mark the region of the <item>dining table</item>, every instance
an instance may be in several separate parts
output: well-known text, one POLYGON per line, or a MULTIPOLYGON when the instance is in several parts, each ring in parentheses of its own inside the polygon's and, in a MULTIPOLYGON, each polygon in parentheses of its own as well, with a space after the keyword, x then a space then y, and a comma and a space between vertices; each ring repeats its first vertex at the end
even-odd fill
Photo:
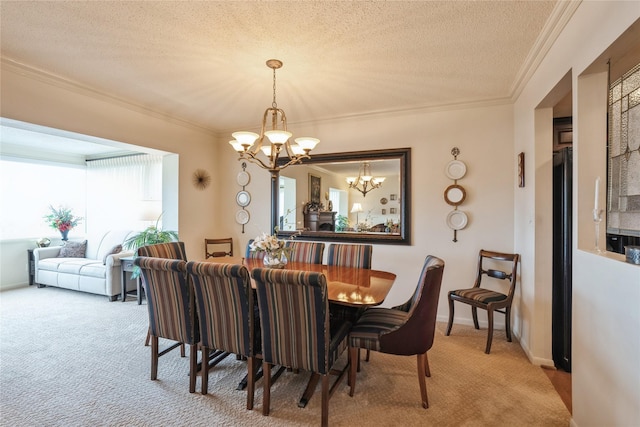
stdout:
MULTIPOLYGON (((396 275, 392 272, 354 267, 295 262, 289 262, 283 267, 287 270, 297 270, 323 273, 326 278, 329 303, 361 308, 380 305, 384 302, 395 281, 396 275)), ((238 264, 244 265, 250 272, 256 268, 264 268, 264 260, 257 258, 227 257, 212 257, 202 261, 208 262, 238 264)), ((297 405, 304 408, 315 391, 319 378, 319 374, 312 374, 307 386, 297 405)), ((278 377, 283 371, 279 370, 274 376, 278 377)), ((238 388, 242 388, 246 382, 246 378, 238 388)))

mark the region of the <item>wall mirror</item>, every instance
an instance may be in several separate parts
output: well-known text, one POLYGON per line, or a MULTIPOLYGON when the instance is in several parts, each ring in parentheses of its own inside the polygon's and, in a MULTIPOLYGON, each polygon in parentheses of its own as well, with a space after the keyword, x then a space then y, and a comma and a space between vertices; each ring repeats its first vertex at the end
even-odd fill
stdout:
MULTIPOLYGON (((410 148, 325 154, 317 154, 299 164, 287 167, 275 178, 272 187, 272 226, 279 229, 279 236, 286 238, 292 235, 301 240, 359 242, 364 243, 410 244, 410 148), (388 201, 382 205, 381 200, 388 201)), ((289 159, 278 160, 284 164, 289 159)))

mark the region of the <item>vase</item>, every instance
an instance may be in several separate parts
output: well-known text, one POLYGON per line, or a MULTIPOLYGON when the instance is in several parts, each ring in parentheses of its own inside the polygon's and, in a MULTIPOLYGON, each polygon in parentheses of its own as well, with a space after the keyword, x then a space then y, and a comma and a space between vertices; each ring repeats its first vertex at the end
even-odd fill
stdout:
POLYGON ((283 252, 279 254, 272 254, 267 252, 263 259, 264 266, 268 268, 277 268, 281 269, 285 267, 288 261, 286 256, 283 252))
POLYGON ((63 230, 65 231, 60 231, 62 238, 61 240, 66 242, 68 239, 68 234, 69 230, 63 230))

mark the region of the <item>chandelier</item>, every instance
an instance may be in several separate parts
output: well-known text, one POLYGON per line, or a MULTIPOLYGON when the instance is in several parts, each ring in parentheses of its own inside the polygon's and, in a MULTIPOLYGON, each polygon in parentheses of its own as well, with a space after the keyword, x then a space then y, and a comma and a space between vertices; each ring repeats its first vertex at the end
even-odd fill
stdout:
POLYGON ((266 109, 263 116, 260 134, 245 131, 235 132, 231 135, 236 139, 229 142, 240 155, 239 159, 245 159, 260 166, 274 174, 290 165, 299 163, 304 159, 310 158, 309 153, 320 140, 309 137, 300 137, 295 139, 295 143, 289 142, 293 133, 287 132, 287 120, 284 110, 278 108, 276 100, 276 70, 282 67, 283 63, 276 59, 266 60, 266 65, 273 70, 273 97, 272 106, 266 109), (278 165, 280 154, 288 156, 289 161, 282 165, 278 165), (267 121, 270 116, 271 129, 267 131, 267 121), (266 161, 257 156, 262 152, 266 157, 266 161))
POLYGON ((373 177, 371 173, 370 166, 369 162, 364 162, 360 168, 359 171, 358 177, 347 177, 346 180, 349 185, 349 188, 354 189, 362 193, 364 198, 368 192, 372 190, 380 187, 385 179, 385 177, 373 177))

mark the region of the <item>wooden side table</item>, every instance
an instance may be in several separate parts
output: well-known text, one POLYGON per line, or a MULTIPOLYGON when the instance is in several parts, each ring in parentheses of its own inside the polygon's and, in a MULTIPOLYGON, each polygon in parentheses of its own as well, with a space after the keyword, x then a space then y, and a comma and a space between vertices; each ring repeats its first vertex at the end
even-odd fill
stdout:
MULTIPOLYGON (((121 294, 121 298, 122 302, 125 302, 128 293, 133 291, 128 292, 126 288, 127 278, 127 273, 131 273, 135 270, 134 257, 132 256, 130 257, 124 257, 120 259, 121 263, 122 279, 121 294)), ((138 305, 141 305, 142 301, 141 284, 139 276, 136 280, 136 296, 138 305)))

